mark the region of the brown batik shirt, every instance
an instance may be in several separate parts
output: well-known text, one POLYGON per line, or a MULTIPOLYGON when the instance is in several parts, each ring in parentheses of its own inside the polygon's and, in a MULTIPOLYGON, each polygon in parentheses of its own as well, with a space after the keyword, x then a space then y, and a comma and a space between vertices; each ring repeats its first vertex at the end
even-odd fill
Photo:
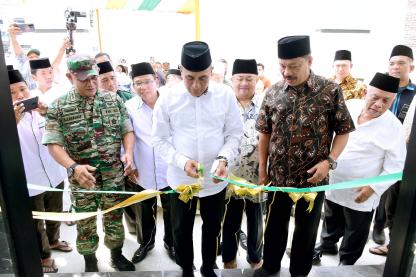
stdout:
MULTIPOLYGON (((366 85, 354 78, 350 75, 349 75, 339 84, 342 90, 344 98, 345 101, 351 99, 363 99, 366 91, 366 85)), ((331 79, 335 81, 335 76, 331 79)))
MULTIPOLYGON (((346 134, 354 130, 354 125, 344 101, 340 87, 332 81, 316 75, 311 71, 310 77, 306 83, 299 88, 290 87, 284 80, 273 85, 266 94, 260 110, 256 125, 256 129, 261 133, 270 134, 268 173, 273 186, 296 187, 311 187, 316 185, 307 181, 312 175, 306 172, 320 161, 327 159, 329 154, 334 132, 339 135, 346 134)), ((328 184, 328 178, 326 178, 317 185, 328 184)))

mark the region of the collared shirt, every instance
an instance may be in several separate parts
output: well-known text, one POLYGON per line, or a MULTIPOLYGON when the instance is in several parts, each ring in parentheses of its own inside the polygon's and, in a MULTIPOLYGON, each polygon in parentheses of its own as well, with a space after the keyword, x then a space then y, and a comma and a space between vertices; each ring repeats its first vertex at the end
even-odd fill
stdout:
POLYGON ((46 131, 43 137, 43 144, 58 144, 65 147, 70 157, 76 162, 80 164, 88 164, 96 167, 121 169, 120 152, 122 139, 126 133, 133 131, 133 129, 123 102, 119 97, 109 92, 102 92, 98 91, 94 97, 82 97, 76 90, 71 90, 70 92, 54 101, 48 108, 46 126, 46 131))
POLYGON ((227 184, 223 182, 215 185, 210 177, 210 169, 217 156, 224 156, 231 162, 236 156, 243 132, 243 128, 235 95, 228 86, 210 81, 207 92, 199 97, 192 96, 182 82, 171 88, 169 92, 160 95, 153 111, 152 142, 155 148, 168 164, 167 179, 170 186, 174 188, 179 184, 193 184, 198 180, 187 176, 184 167, 189 158, 195 160, 204 165, 205 171, 203 188, 199 193, 199 197, 213 195, 223 190, 227 184))
POLYGON ((258 147, 259 133, 255 127, 256 122, 263 99, 262 95, 255 94, 250 103, 247 107, 243 107, 239 102, 238 104, 239 108, 242 122, 244 127, 244 134, 238 151, 238 155, 232 168, 233 174, 237 176, 245 179, 253 183, 257 183, 258 179, 258 147))
MULTIPOLYGON (((366 89, 366 85, 354 78, 350 74, 339 84, 342 90, 344 98, 344 100, 355 99, 363 99, 365 94, 366 89)), ((331 80, 335 80, 335 75, 331 80)))
POLYGON ((408 85, 404 87, 400 87, 397 94, 395 99, 390 108, 390 112, 391 110, 402 123, 403 123, 410 105, 416 93, 416 84, 415 86, 410 80, 408 85))
MULTIPOLYGON (((270 134, 269 153, 269 176, 274 186, 310 187, 315 185, 306 181, 312 176, 306 171, 321 161, 327 159, 329 154, 334 132, 339 135, 346 134, 354 130, 353 123, 342 96, 342 92, 339 86, 332 81, 316 75, 312 71, 308 80, 303 86, 296 88, 289 86, 284 80, 275 84, 267 91, 257 121, 256 128, 260 133, 270 134)), ((329 180, 325 178, 322 182, 316 185, 326 184, 329 180)))
POLYGON ((66 93, 66 91, 60 87, 53 85, 48 91, 44 92, 41 91, 37 88, 31 91, 30 92, 31 96, 33 97, 38 96, 40 101, 44 103, 49 106, 52 102, 62 96, 66 93))
MULTIPOLYGON (((48 187, 56 187, 67 178, 66 170, 55 161, 48 152, 48 148, 42 144, 42 138, 45 128, 45 119, 35 111, 30 112, 25 112, 17 126, 25 173, 27 182, 31 184, 48 187)), ((29 196, 35 196, 44 192, 40 190, 35 190, 29 189, 29 196)))
POLYGON ((162 189, 168 186, 166 178, 167 166, 166 162, 162 158, 154 149, 151 142, 152 118, 153 110, 143 102, 139 96, 135 96, 135 97, 126 102, 126 108, 133 126, 135 136, 134 161, 139 173, 139 184, 142 188, 158 190, 162 189))
MULTIPOLYGON (((398 119, 389 111, 376 118, 361 124, 358 123, 358 118, 365 104, 365 100, 349 100, 347 105, 356 126, 356 131, 350 133, 348 142, 344 150, 339 157, 337 161, 337 168, 330 172, 330 183, 337 183, 352 180, 372 177, 399 172, 403 170, 406 154, 406 148, 403 128, 398 119)), ((362 203, 357 203, 353 200, 359 195, 356 189, 331 190, 326 192, 326 198, 331 201, 354 210, 363 211, 370 211, 374 209, 378 206, 381 194, 394 182, 387 182, 369 186, 376 192, 369 199, 362 203)))

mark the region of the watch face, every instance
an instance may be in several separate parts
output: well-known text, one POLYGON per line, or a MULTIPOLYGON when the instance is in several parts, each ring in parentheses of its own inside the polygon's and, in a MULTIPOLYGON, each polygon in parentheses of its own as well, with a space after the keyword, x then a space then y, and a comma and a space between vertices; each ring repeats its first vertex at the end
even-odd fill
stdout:
POLYGON ((70 177, 73 175, 74 169, 71 167, 70 166, 67 170, 67 174, 69 178, 70 177))

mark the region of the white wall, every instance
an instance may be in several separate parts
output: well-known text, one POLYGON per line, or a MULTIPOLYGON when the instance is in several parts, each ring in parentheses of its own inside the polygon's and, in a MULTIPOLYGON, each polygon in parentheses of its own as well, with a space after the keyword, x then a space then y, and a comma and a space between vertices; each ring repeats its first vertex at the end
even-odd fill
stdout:
MULTIPOLYGON (((352 51, 354 67, 353 74, 368 81, 376 71, 386 71, 389 55, 393 46, 403 42, 404 23, 407 4, 407 0, 313 0, 293 0, 289 1, 277 0, 200 0, 201 18, 201 39, 209 43, 213 58, 226 58, 230 64, 229 73, 235 58, 255 58, 266 65, 266 75, 275 82, 280 78, 277 65, 277 40, 285 35, 307 34, 311 36, 311 44, 314 61, 313 68, 316 73, 328 76, 332 75, 332 63, 334 52, 339 49, 348 49, 352 51), (332 34, 317 32, 318 29, 361 29, 370 30, 370 34, 332 34)), ((194 16, 171 13, 105 10, 100 10, 100 21, 103 51, 110 53, 113 59, 127 58, 129 64, 149 60, 149 56, 154 56, 158 62, 169 61, 172 66, 180 62, 181 45, 186 42, 195 39, 194 16)), ((39 0, 26 0, 27 5, 22 8, 21 1, 17 1, 14 8, 3 4, 8 1, 0 0, 0 17, 26 17, 28 22, 33 22, 38 28, 65 28, 63 12, 68 5, 67 1, 39 0)), ((98 51, 98 45, 95 12, 91 18, 79 20, 79 28, 89 28, 89 34, 75 34, 77 52, 94 53, 98 51)), ((33 34, 21 36, 21 40, 32 42, 33 47, 39 48, 42 52, 54 56, 64 34, 33 34)), ((101 7, 104 1, 88 1, 74 0, 69 3, 76 10, 88 11, 96 7, 101 7)))

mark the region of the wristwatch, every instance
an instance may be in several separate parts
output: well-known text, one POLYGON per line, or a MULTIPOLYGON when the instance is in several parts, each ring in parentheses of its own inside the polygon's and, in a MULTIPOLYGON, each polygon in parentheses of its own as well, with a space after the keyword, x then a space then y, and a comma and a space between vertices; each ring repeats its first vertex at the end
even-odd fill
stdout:
POLYGON ((218 156, 216 159, 216 160, 225 162, 225 166, 228 167, 228 159, 226 157, 222 156, 218 156))
POLYGON ((72 177, 75 171, 75 169, 78 165, 79 164, 75 163, 73 164, 69 167, 67 168, 67 172, 68 178, 72 177))
POLYGON ((327 160, 329 163, 330 170, 335 170, 337 166, 337 162, 329 156, 328 156, 327 160))

